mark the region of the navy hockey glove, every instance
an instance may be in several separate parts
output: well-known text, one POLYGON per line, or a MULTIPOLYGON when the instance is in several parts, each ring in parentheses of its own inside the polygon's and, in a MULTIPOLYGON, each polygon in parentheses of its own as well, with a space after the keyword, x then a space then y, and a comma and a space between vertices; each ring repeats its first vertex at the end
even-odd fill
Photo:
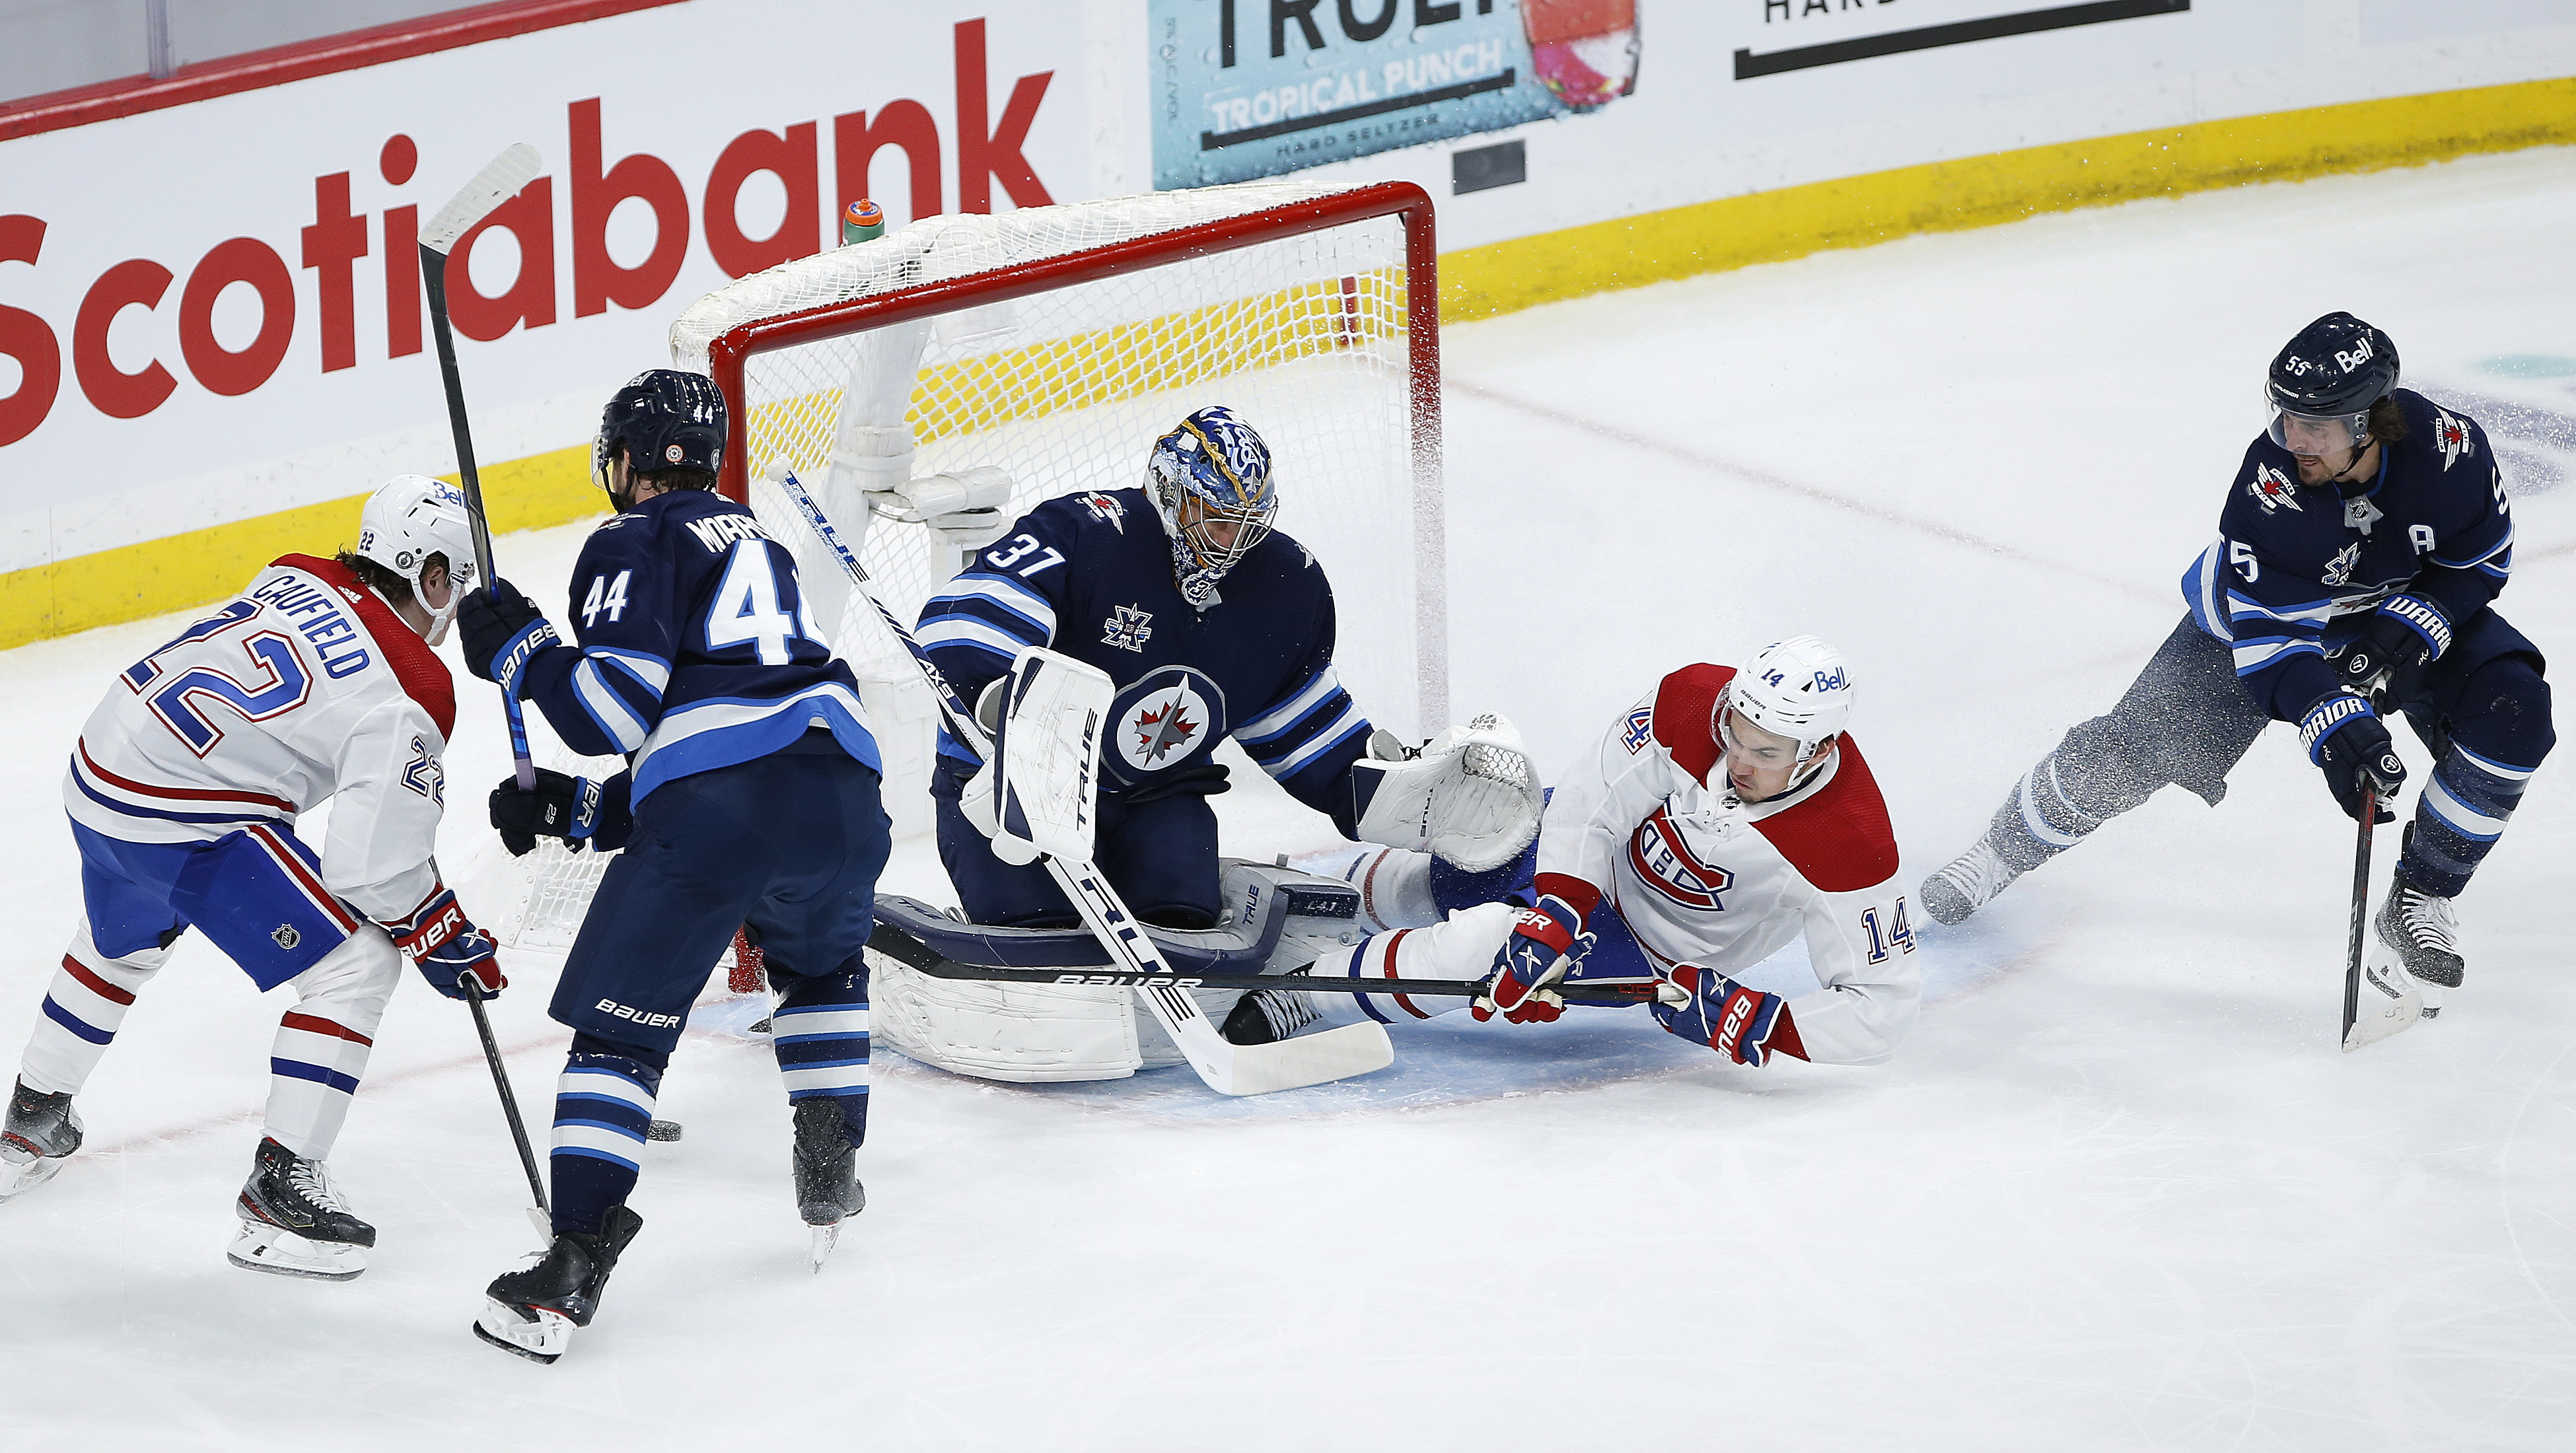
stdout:
POLYGON ((508 581, 495 577, 488 590, 469 592, 459 606, 457 623, 468 668, 476 677, 501 684, 515 695, 526 660, 542 647, 559 643, 560 637, 535 604, 508 581))
POLYGON ((1477 1021, 1489 1020, 1496 1012, 1513 1023, 1551 1022, 1560 1016, 1564 1001, 1548 987, 1563 979, 1593 947, 1596 936, 1583 929, 1581 916, 1560 897, 1541 896, 1536 907, 1518 913, 1511 934, 1498 950, 1486 994, 1470 1007, 1477 1021))
POLYGON ((601 783, 539 767, 533 790, 521 791, 514 776, 502 779, 489 796, 490 820, 513 857, 532 851, 539 836, 561 839, 572 852, 588 846, 604 853, 619 850, 631 835, 632 819, 628 796, 631 776, 624 772, 601 783))
POLYGON ((2368 700, 2352 692, 2341 690, 2322 696, 2303 713, 2300 725, 2302 739, 2342 810, 2358 822, 2366 793, 2374 806, 2376 824, 2395 820, 2388 806, 2407 776, 2385 726, 2378 720, 2368 700))
POLYGON ((1703 1043, 1742 1064, 1761 1068, 1774 1053, 1806 1058, 1786 1002, 1782 997, 1740 985, 1713 970, 1681 965, 1659 989, 1649 1009, 1667 1031, 1687 1040, 1703 1043))
POLYGON ((2347 648, 2338 664, 2343 684, 2370 697, 2385 692, 2387 701, 2402 702, 2412 694, 2425 669, 2446 650, 2452 634, 2448 619, 2438 607, 2417 597, 2401 594, 2384 601, 2360 634, 2347 648))
POLYGON ((491 999, 508 984, 498 965, 494 938, 468 921, 452 890, 442 887, 407 919, 381 923, 399 951, 412 961, 432 987, 449 998, 466 999, 470 983, 478 997, 491 999))

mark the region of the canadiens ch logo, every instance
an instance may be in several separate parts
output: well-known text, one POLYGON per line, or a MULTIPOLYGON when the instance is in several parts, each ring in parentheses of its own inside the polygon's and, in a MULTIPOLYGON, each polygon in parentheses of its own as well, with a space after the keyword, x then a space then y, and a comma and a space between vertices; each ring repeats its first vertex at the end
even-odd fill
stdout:
POLYGON ((2432 440, 2443 456, 2445 472, 2459 459, 2474 452, 2474 446, 2464 424, 2458 419, 2437 408, 2432 440))
POLYGON ((2329 561, 2321 579, 2324 584, 2337 587, 2348 584, 2352 573, 2359 563, 2360 542, 2353 542, 2340 551, 2329 561))
POLYGON ((1113 615, 1104 621, 1103 644, 1142 654, 1145 641, 1153 636, 1149 623, 1153 613, 1132 605, 1121 605, 1113 607, 1113 615))
POLYGON ((1095 492, 1077 496, 1077 501, 1084 506, 1094 518, 1110 524, 1123 535, 1123 518, 1125 510, 1123 503, 1106 494, 1095 492))
POLYGON ((1622 738, 1623 747, 1631 754, 1639 752, 1652 737, 1652 707, 1639 707, 1626 717, 1622 738))
POLYGON ((1685 907, 1721 912, 1725 908, 1718 895, 1732 886, 1732 872, 1698 859, 1689 849, 1679 828, 1670 819, 1667 808, 1661 806, 1633 832, 1629 846, 1630 865, 1645 884, 1685 907))
POLYGON ((2295 484, 2281 471, 2271 465, 2258 465, 2255 477, 2248 483, 2249 494, 2260 504, 2267 515, 2283 507, 2295 512, 2303 512, 2303 506, 2297 501, 2295 484))

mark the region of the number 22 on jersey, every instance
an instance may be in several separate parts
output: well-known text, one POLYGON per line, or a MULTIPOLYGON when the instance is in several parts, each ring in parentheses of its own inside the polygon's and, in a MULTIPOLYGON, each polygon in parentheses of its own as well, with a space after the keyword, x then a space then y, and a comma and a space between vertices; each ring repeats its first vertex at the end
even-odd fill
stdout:
POLYGON ((217 703, 249 722, 271 719, 304 703, 312 680, 287 636, 263 630, 242 643, 252 671, 266 679, 248 683, 207 662, 172 674, 161 658, 184 648, 207 642, 256 615, 258 607, 245 599, 196 624, 121 674, 129 689, 144 695, 153 714, 199 758, 206 757, 223 738, 223 727, 206 711, 217 703))

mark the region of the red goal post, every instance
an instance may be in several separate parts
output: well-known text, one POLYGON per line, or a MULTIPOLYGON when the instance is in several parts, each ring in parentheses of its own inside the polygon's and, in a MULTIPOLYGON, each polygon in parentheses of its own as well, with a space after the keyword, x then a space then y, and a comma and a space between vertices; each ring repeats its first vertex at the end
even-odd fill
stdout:
MULTIPOLYGON (((919 525, 869 520, 841 465, 855 424, 909 451, 898 478, 991 465, 1012 475, 1011 516, 1048 497, 1138 484, 1151 442, 1193 408, 1227 403, 1264 435, 1277 458, 1282 531, 1306 546, 1334 581, 1339 621, 1337 667, 1364 711, 1395 730, 1427 735, 1448 724, 1436 253, 1432 200, 1418 185, 1263 182, 978 215, 929 217, 883 237, 791 262, 710 293, 672 326, 677 365, 705 369, 729 400, 734 424, 719 485, 796 545, 826 630, 863 676, 891 689, 910 669, 818 574, 841 574, 761 476, 780 457, 819 495, 893 610, 909 619, 961 560, 919 525)), ((916 688, 896 715, 918 718, 929 731, 916 688)), ((1098 630, 1094 622, 1058 622, 1058 630, 1098 630)))

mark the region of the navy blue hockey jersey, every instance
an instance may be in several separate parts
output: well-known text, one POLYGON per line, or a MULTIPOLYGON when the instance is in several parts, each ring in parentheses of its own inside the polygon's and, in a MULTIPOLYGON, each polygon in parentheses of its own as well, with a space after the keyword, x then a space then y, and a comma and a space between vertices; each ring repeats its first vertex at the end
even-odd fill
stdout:
POLYGON ((2232 647, 2237 675, 2276 720, 2297 721, 2306 707, 2338 686, 2327 658, 2359 634, 2374 611, 2396 614, 2439 650, 2501 591, 2510 573, 2513 531, 2504 485, 2482 430, 2473 420, 2402 388, 2394 393, 2406 424, 2406 438, 2382 447, 2378 473, 2348 499, 2334 485, 2301 486, 2292 452, 2259 434, 2248 449, 2220 520, 2221 534, 2183 575, 2182 588, 2197 624, 2232 647))
POLYGON ((709 491, 685 490, 654 497, 601 523, 586 542, 571 578, 570 619, 579 646, 556 644, 531 656, 522 687, 575 752, 628 755, 633 775, 630 800, 639 804, 662 782, 772 754, 816 726, 828 727, 851 757, 882 770, 851 671, 825 644, 806 611, 792 553, 769 537, 748 508, 709 491))
POLYGON ((1046 646, 1100 668, 1118 684, 1113 733, 1103 746, 1103 795, 1139 792, 1205 764, 1217 741, 1230 735, 1289 792, 1351 829, 1348 775, 1373 730, 1333 671, 1336 616, 1325 572, 1299 542, 1274 531, 1225 574, 1216 598, 1203 613, 1189 607, 1175 584, 1169 538, 1142 488, 1066 496, 1040 504, 925 604, 917 637, 950 682, 969 703, 1026 646, 1046 646))

